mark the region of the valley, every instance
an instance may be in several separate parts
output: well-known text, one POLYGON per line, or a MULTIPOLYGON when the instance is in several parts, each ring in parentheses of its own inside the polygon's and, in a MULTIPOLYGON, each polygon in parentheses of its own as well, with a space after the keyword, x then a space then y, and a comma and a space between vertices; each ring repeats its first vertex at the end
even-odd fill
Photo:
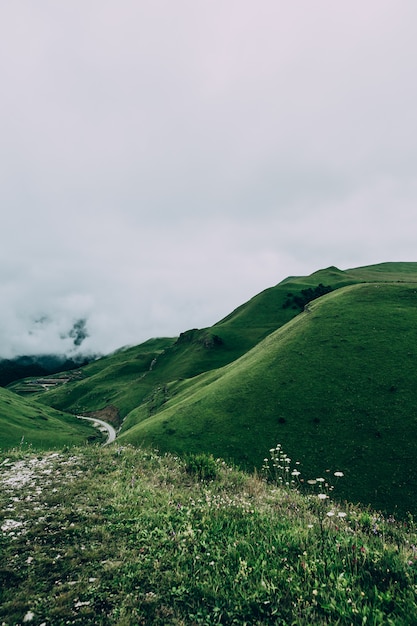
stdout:
POLYGON ((416 405, 417 321, 417 263, 389 263, 344 271, 331 267, 304 277, 291 277, 258 295, 209 328, 188 330, 173 338, 154 338, 68 371, 16 380, 0 390, 0 621, 4 624, 79 624, 83 626, 211 624, 298 625, 417 624, 417 530, 416 405))
MULTIPOLYGON (((44 412, 53 409, 67 415, 81 415, 108 421, 117 431, 119 445, 145 446, 182 455, 202 453, 212 454, 251 472, 260 469, 267 450, 280 442, 293 460, 299 462, 305 479, 333 468, 342 468, 348 477, 340 497, 402 515, 415 509, 417 476, 413 461, 417 436, 413 408, 416 399, 415 368, 417 337, 416 313, 417 295, 417 263, 385 263, 343 271, 333 266, 304 277, 290 277, 259 294, 209 328, 187 330, 175 338, 157 338, 101 358, 75 370, 41 379, 29 378, 9 384, 9 391, 44 412)), ((15 446, 21 441, 23 430, 15 432, 15 446)))

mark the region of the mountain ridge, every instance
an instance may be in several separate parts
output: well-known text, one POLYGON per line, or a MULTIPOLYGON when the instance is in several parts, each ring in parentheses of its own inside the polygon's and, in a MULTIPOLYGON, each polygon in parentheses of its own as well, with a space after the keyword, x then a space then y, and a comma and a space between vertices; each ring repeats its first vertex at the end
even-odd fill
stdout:
MULTIPOLYGON (((259 468, 268 449, 279 442, 312 473, 320 473, 324 466, 346 464, 343 468, 349 477, 344 493, 345 497, 383 507, 405 511, 415 506, 417 477, 407 464, 414 453, 415 428, 411 409, 417 400, 414 381, 417 263, 390 262, 345 270, 331 266, 306 276, 290 277, 256 295, 209 328, 188 330, 176 337, 154 339, 98 360, 80 369, 81 378, 34 396, 37 401, 62 411, 95 415, 111 412, 114 426, 120 426, 119 441, 183 454, 200 451, 215 454, 251 470, 259 468), (368 467, 367 457, 374 460, 380 476, 368 467), (303 298, 323 293, 323 288, 329 292, 305 303, 303 298), (333 444, 339 437, 341 456, 336 455, 333 444)), ((10 387, 24 394, 25 380, 10 387)))

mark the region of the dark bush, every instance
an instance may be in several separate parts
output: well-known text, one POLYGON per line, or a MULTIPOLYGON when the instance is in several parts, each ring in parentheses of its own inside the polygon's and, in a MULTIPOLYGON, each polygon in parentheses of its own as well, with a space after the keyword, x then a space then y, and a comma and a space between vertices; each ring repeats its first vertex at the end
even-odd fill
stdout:
POLYGON ((218 475, 218 467, 216 461, 212 455, 203 453, 198 454, 194 454, 186 456, 186 472, 191 475, 195 476, 202 481, 206 481, 215 480, 218 475))
POLYGON ((290 307, 296 309, 303 310, 306 305, 313 300, 318 298, 334 290, 331 286, 326 286, 321 283, 319 285, 313 288, 309 287, 309 288, 302 289, 300 294, 288 293, 285 301, 282 306, 285 309, 290 307))

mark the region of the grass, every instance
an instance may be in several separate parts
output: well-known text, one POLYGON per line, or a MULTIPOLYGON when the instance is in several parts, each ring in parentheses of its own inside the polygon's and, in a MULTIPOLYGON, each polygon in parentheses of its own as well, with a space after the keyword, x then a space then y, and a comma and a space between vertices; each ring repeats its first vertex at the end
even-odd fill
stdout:
MULTIPOLYGON (((417 263, 400 264, 394 263, 342 271, 333 267, 318 271, 307 277, 291 277, 257 295, 210 328, 188 330, 176 338, 152 339, 138 346, 122 350, 94 362, 78 370, 77 374, 82 373, 83 380, 73 382, 39 397, 39 401, 64 411, 77 412, 90 412, 112 407, 120 422, 136 407, 149 401, 159 388, 176 381, 190 378, 225 365, 239 358, 272 332, 286 324, 300 312, 298 308, 287 308, 283 306, 288 298, 288 292, 300 293, 302 289, 314 287, 321 283, 336 289, 348 284, 356 284, 370 279, 374 281, 417 280, 417 263), (149 368, 156 358, 156 367, 149 368), (214 338, 221 338, 219 343, 214 338)), ((20 381, 9 386, 19 394, 32 387, 32 379, 27 379, 24 386, 20 381)))
MULTIPOLYGON (((338 289, 346 285, 372 281, 381 283, 392 282, 417 281, 417 263, 385 263, 379 265, 343 271, 333 267, 318 271, 307 277, 291 277, 257 295, 210 328, 186 331, 177 338, 152 339, 138 346, 123 350, 94 362, 77 371, 83 378, 38 396, 39 401, 60 410, 76 413, 102 411, 110 408, 116 425, 125 420, 125 427, 134 425, 136 417, 129 414, 139 406, 143 408, 147 417, 158 412, 168 399, 168 394, 160 394, 160 389, 175 390, 182 382, 231 363, 248 352, 271 333, 284 326, 300 313, 297 307, 284 308, 290 292, 296 294, 302 290, 316 287, 320 283, 338 289)), ((26 386, 19 382, 9 386, 14 392, 23 393, 26 386)), ((26 388, 31 388, 31 380, 27 379, 26 388)), ((144 414, 140 412, 139 421, 143 419, 144 414)))
MULTIPOLYGON (((327 478, 311 487, 312 491, 302 495, 297 487, 302 475, 295 475, 289 461, 289 486, 277 484, 278 471, 269 483, 264 476, 241 472, 220 460, 201 455, 184 459, 152 450, 115 445, 105 448, 75 448, 54 453, 32 455, 15 450, 0 456, 1 472, 0 509, 1 513, 0 624, 54 624, 111 625, 152 624, 159 625, 236 624, 322 625, 381 624, 399 625, 417 623, 416 587, 417 583, 417 534, 412 518, 402 523, 371 510, 335 501, 327 478), (320 500, 316 485, 332 495, 320 500)), ((280 458, 272 448, 270 463, 280 458)))
POLYGON ((337 462, 350 479, 341 487, 343 497, 397 514, 416 513, 417 471, 414 464, 417 429, 412 409, 417 401, 414 376, 416 353, 415 311, 417 284, 417 263, 386 263, 344 271, 332 266, 306 277, 291 277, 259 294, 208 329, 194 329, 181 334, 177 339, 156 339, 99 360, 78 371, 83 378, 37 396, 38 402, 66 411, 97 414, 121 427, 120 441, 183 454, 203 452, 226 458, 249 470, 261 467, 264 451, 272 440, 281 441, 292 457, 298 459, 307 473, 319 474, 337 462), (305 313, 284 303, 294 301, 287 294, 299 294, 320 284, 332 286, 333 292, 309 304, 305 313))
POLYGON ((225 367, 167 387, 169 398, 155 415, 149 415, 145 403, 127 417, 120 441, 155 446, 162 450, 181 453, 202 451, 232 460, 249 469, 260 468, 265 450, 272 439, 282 442, 291 457, 299 460, 308 474, 322 473, 326 468, 341 464, 350 479, 342 489, 343 496, 355 502, 360 501, 394 513, 416 512, 417 472, 414 462, 417 431, 413 410, 416 400, 415 372, 416 346, 415 306, 417 301, 416 287, 413 283, 365 284, 339 289, 310 304, 309 309, 270 335, 238 360, 225 367))
MULTIPOLYGON (((122 419, 131 408, 138 405, 154 386, 152 371, 150 370, 153 360, 161 356, 174 340, 162 338, 148 341, 141 345, 120 350, 110 356, 101 358, 74 372, 66 373, 75 379, 46 393, 38 393, 36 397, 42 404, 48 405, 63 411, 69 411, 73 413, 87 413, 112 408, 114 425, 119 425, 122 419)), ((22 381, 18 381, 10 385, 9 389, 19 394, 25 393, 27 388, 31 389, 33 385, 33 378, 29 378, 22 381)))
POLYGON ((29 447, 46 450, 56 448, 60 448, 65 445, 78 445, 102 441, 102 435, 89 424, 73 416, 56 410, 39 403, 22 398, 7 390, 0 388, 0 413, 1 447, 6 448, 18 446, 24 449, 29 447))

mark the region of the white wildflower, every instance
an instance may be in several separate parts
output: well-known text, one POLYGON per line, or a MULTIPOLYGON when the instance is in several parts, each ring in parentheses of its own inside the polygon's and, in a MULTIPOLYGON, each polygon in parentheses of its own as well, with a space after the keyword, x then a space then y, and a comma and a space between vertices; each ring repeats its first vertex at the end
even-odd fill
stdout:
POLYGON ((3 525, 2 523, 1 530, 4 532, 10 532, 15 529, 23 525, 23 522, 11 519, 5 519, 3 525))

